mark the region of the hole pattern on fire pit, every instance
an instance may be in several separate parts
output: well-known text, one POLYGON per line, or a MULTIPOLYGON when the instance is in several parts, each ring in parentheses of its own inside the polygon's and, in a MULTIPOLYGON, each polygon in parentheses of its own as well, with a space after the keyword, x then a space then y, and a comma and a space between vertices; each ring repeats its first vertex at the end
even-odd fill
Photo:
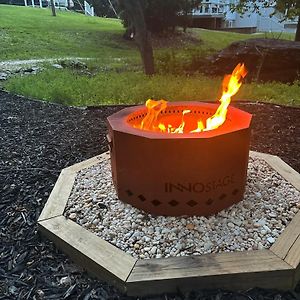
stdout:
MULTIPOLYGON (((199 109, 199 107, 191 106, 178 106, 180 107, 168 108, 160 112, 159 115, 164 116, 172 115, 174 114, 180 116, 181 116, 184 110, 191 110, 191 114, 196 115, 202 115, 204 119, 205 119, 212 116, 215 112, 215 110, 212 110, 208 108, 205 108, 199 109)), ((128 116, 127 122, 131 124, 131 125, 135 125, 140 124, 140 120, 144 118, 147 114, 147 112, 144 108, 140 110, 132 113, 128 116)), ((228 115, 226 121, 228 122, 232 122, 231 118, 228 115)))
POLYGON ((187 202, 187 206, 188 205, 191 207, 193 207, 197 205, 197 202, 193 200, 191 200, 187 202))
POLYGON ((138 197, 143 203, 146 199, 143 195, 139 195, 138 197))
POLYGON ((234 189, 232 193, 234 195, 235 195, 239 193, 239 190, 238 189, 234 189))
POLYGON ((128 196, 132 196, 133 194, 134 193, 130 190, 126 190, 126 192, 128 196))
POLYGON ((214 201, 214 200, 210 198, 205 202, 207 205, 211 205, 214 201))
POLYGON ((161 203, 159 200, 155 199, 152 201, 151 201, 154 206, 159 206, 161 203))
MULTIPOLYGON (((189 107, 182 107, 184 108, 176 109, 171 109, 165 110, 160 112, 160 115, 173 114, 182 114, 184 110, 188 109, 192 109, 189 107)), ((146 116, 146 112, 142 111, 143 112, 140 111, 132 113, 129 117, 128 120, 129 123, 145 117, 146 116)), ((202 110, 192 110, 191 113, 194 114, 200 114, 210 116, 212 116, 214 112, 210 111, 202 110)))
POLYGON ((174 207, 178 205, 179 204, 178 201, 174 200, 171 200, 169 203, 170 205, 174 207))

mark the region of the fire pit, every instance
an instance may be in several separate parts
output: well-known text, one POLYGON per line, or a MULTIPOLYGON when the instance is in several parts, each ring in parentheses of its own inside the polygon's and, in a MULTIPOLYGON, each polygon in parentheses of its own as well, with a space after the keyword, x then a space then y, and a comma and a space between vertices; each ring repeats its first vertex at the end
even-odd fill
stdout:
POLYGON ((108 137, 110 149, 113 179, 119 199, 147 212, 157 215, 208 215, 213 214, 243 199, 245 187, 249 152, 251 115, 238 109, 228 106, 232 95, 236 93, 240 85, 240 79, 246 75, 242 65, 238 65, 231 76, 225 78, 223 86, 225 86, 220 105, 211 103, 191 102, 180 102, 168 104, 162 100, 158 102, 147 100, 147 107, 141 106, 126 108, 108 117, 109 132, 108 137))
MULTIPOLYGON (((158 215, 209 215, 217 212, 241 200, 244 193, 246 179, 250 138, 250 127, 251 115, 233 107, 229 107, 227 120, 223 126, 211 131, 202 132, 201 134, 189 133, 174 135, 148 131, 143 131, 133 127, 146 115, 146 109, 141 106, 124 109, 108 118, 110 147, 113 180, 118 194, 119 199, 145 211, 158 215)), ((176 113, 179 119, 181 112, 188 109, 192 111, 189 118, 196 118, 200 115, 211 116, 217 108, 216 104, 187 102, 183 103, 172 103, 162 114, 164 118, 176 118, 176 113)))

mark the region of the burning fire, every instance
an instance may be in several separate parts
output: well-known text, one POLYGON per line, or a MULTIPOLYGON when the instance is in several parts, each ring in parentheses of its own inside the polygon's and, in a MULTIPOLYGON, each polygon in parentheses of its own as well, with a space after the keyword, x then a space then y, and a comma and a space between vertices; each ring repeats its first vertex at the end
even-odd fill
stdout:
POLYGON ((231 101, 231 97, 237 93, 241 85, 241 79, 245 77, 247 73, 247 71, 244 65, 239 63, 233 71, 231 75, 225 75, 222 85, 222 95, 219 101, 221 102, 219 106, 214 115, 206 119, 205 126, 203 120, 199 119, 193 130, 186 129, 186 127, 191 127, 191 123, 187 126, 186 116, 192 111, 190 110, 183 110, 180 124, 176 126, 169 124, 163 123, 158 119, 160 115, 167 107, 167 101, 163 100, 156 101, 150 99, 146 101, 147 114, 143 120, 138 128, 145 130, 149 130, 154 131, 170 133, 194 133, 216 129, 220 126, 225 122, 227 113, 227 109, 231 101))

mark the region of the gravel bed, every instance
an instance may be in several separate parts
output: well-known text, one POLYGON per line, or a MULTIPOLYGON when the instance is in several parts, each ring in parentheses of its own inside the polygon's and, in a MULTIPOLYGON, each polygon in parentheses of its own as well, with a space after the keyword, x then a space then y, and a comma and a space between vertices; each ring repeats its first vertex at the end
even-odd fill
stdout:
POLYGON ((94 166, 79 172, 67 204, 65 215, 87 229, 95 233, 102 238, 135 257, 143 259, 192 255, 225 252, 251 250, 269 248, 300 208, 300 192, 282 177, 263 160, 250 158, 249 163, 247 185, 244 200, 213 216, 207 217, 175 217, 153 216, 118 200, 112 181, 109 160, 100 163, 94 166))

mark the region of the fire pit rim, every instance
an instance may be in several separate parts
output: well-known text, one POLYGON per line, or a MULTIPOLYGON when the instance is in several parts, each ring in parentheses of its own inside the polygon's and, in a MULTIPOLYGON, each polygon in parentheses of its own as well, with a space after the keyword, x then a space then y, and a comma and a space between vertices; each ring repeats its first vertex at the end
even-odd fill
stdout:
MULTIPOLYGON (((238 118, 238 121, 236 120, 229 125, 225 124, 221 125, 219 128, 199 133, 191 133, 173 134, 158 132, 151 131, 135 128, 128 123, 128 118, 130 114, 135 113, 139 111, 146 111, 145 105, 137 105, 126 108, 124 108, 108 117, 107 116, 107 121, 114 131, 139 136, 146 138, 155 139, 184 139, 188 138, 193 139, 203 139, 215 137, 249 128, 251 124, 252 114, 232 106, 229 106, 228 111, 228 118, 238 118)), ((188 106, 196 106, 213 109, 215 111, 219 105, 218 103, 207 102, 197 101, 181 101, 179 102, 169 102, 167 107, 188 106)))

